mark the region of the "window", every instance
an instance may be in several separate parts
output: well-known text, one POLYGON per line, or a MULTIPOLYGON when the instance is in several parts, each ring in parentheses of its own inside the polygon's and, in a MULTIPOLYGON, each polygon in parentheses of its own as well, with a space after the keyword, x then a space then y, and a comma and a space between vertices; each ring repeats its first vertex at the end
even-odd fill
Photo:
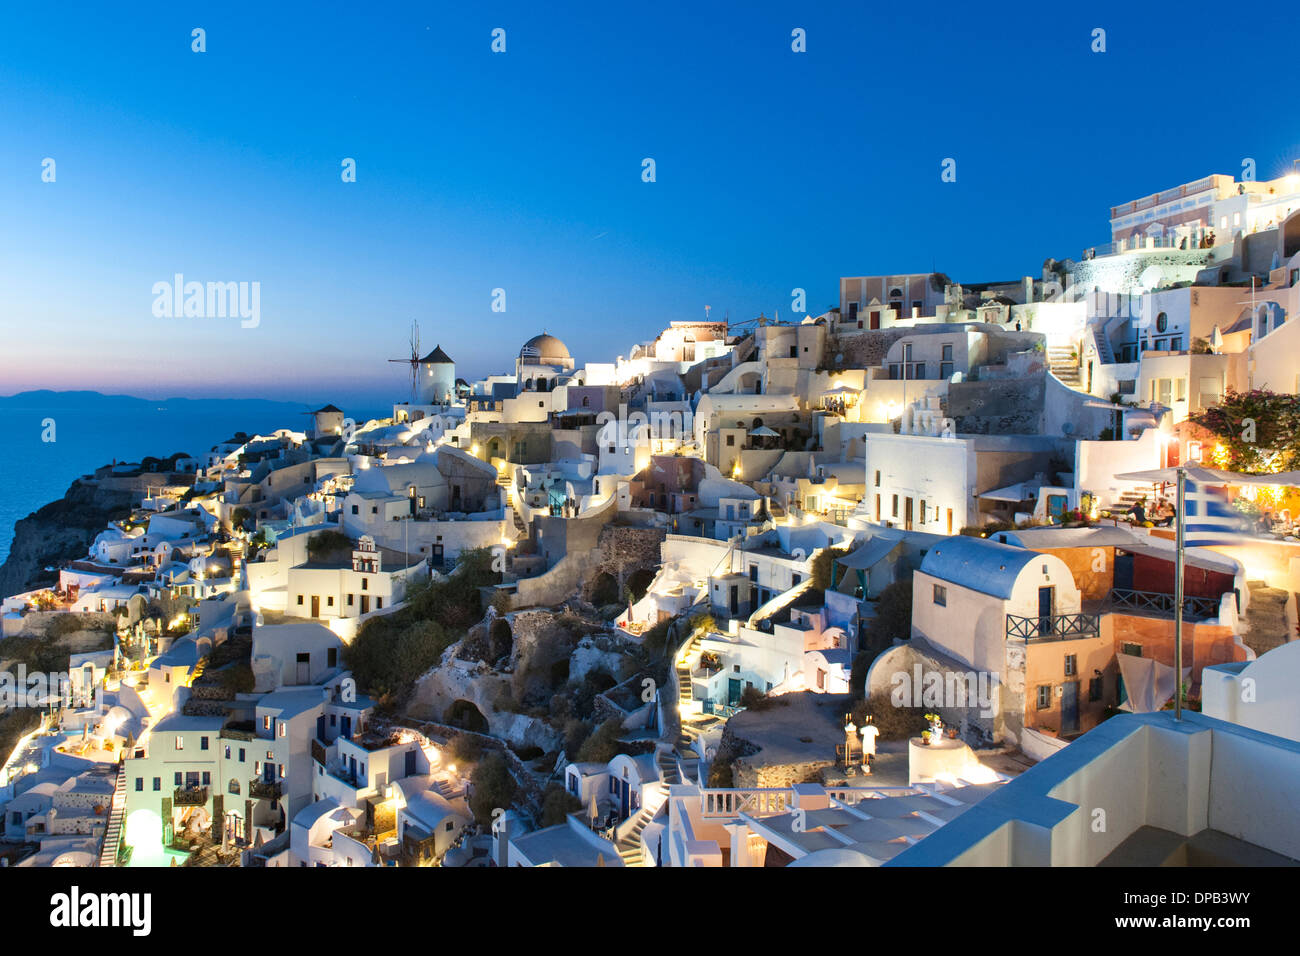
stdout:
POLYGON ((136 792, 144 792, 144 781, 142 777, 136 777, 135 780, 135 788, 136 792))
POLYGON ((201 777, 201 782, 204 787, 210 786, 211 782, 211 775, 210 771, 203 771, 201 777))
POLYGON ((228 744, 224 748, 224 759, 228 760, 231 759, 231 748, 228 744))
POLYGON ((183 776, 182 772, 178 771, 174 773, 174 787, 181 787, 183 784, 183 776))
POLYGON ((376 609, 383 609, 383 597, 376 597, 376 609))
POLYGON ((919 503, 919 522, 923 524, 926 522, 927 510, 926 502, 922 499, 919 503))
POLYGON ((953 346, 950 344, 944 344, 941 348, 941 360, 949 362, 953 360, 953 346))
POLYGON ((354 516, 359 514, 359 506, 355 504, 351 506, 351 512, 354 516))
POLYGON ((361 589, 364 591, 368 590, 368 578, 363 577, 361 580, 361 589))
POLYGON ((1157 315, 1156 322, 1156 331, 1159 333, 1163 333, 1167 330, 1168 324, 1168 318, 1166 313, 1162 311, 1157 315))
POLYGON ((174 749, 177 751, 182 751, 184 748, 184 740, 182 736, 176 735, 174 743, 174 749))
POLYGON ((1174 401, 1181 402, 1186 400, 1187 384, 1187 379, 1181 377, 1173 380, 1174 386, 1174 401))
POLYGON ((351 592, 347 596, 347 606, 352 607, 354 604, 354 596, 351 592))
POLYGON ((155 792, 161 792, 161 777, 152 777, 152 790, 155 792))
POLYGON ((287 726, 285 722, 279 722, 278 727, 278 736, 282 738, 286 736, 287 732, 287 726))
POLYGON ((1089 683, 1089 701, 1094 702, 1101 701, 1103 696, 1103 678, 1099 677, 1093 677, 1089 683))
POLYGON ((933 604, 946 607, 946 587, 938 584, 933 584, 933 604))
POLYGON ((450 833, 453 829, 454 824, 452 820, 448 820, 445 825, 445 830, 450 833))
POLYGON ((302 594, 298 594, 297 597, 296 602, 298 606, 302 606, 304 603, 304 597, 302 594))
POLYGON ((732 434, 728 434, 726 437, 726 445, 730 447, 735 445, 735 436, 732 434))
POLYGON ((272 727, 272 717, 268 715, 263 715, 263 730, 270 731, 272 727))
POLYGON ((1138 643, 1124 642, 1121 647, 1121 652, 1131 656, 1142 657, 1142 645, 1138 643))
POLYGON ((209 736, 200 736, 200 747, 201 751, 207 751, 209 748, 209 736))
POLYGON ((1077 655, 1066 655, 1064 658, 1064 670, 1065 676, 1075 676, 1077 673, 1077 655))
POLYGON ((1051 705, 1051 685, 1039 685, 1037 688, 1037 710, 1044 710, 1049 709, 1051 705))
POLYGON ((244 748, 240 748, 238 752, 238 760, 242 763, 246 761, 246 753, 244 748))
POLYGON ((880 470, 876 470, 874 474, 874 487, 880 487, 881 483, 881 474, 880 470))
POLYGON ((892 496, 892 517, 898 518, 899 513, 899 498, 896 494, 892 496))
POLYGON ((338 653, 338 649, 334 647, 327 648, 327 667, 332 668, 337 667, 338 653))

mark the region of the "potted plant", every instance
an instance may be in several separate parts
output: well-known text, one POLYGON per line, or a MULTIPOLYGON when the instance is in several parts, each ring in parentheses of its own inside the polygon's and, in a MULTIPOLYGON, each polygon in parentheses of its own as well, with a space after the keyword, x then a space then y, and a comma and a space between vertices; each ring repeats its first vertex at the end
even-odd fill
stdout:
POLYGON ((920 736, 922 745, 928 746, 931 741, 931 732, 927 730, 922 731, 920 736))

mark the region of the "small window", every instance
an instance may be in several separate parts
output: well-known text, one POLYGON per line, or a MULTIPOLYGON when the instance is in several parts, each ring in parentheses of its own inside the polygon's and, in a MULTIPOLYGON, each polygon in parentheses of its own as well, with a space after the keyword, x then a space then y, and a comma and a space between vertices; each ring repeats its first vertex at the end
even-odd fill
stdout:
POLYGON ((879 469, 874 472, 874 483, 875 487, 879 487, 881 484, 881 473, 879 469))
POLYGON ((1090 679, 1089 686, 1089 702, 1095 702, 1101 701, 1103 696, 1103 680, 1100 676, 1090 679))
POLYGON ((297 606, 303 606, 304 602, 304 598, 302 594, 298 594, 296 600, 297 606))
POLYGON ((154 792, 161 792, 161 777, 153 777, 152 780, 152 788, 154 792))
POLYGON ((1066 676, 1075 676, 1077 673, 1077 655, 1066 655, 1064 658, 1064 672, 1066 676))
POLYGON ((355 504, 351 506, 351 512, 354 516, 359 514, 359 506, 355 504))
POLYGON ((1167 330, 1168 324, 1168 318, 1166 313, 1162 311, 1157 315, 1156 322, 1156 331, 1159 333, 1163 333, 1167 330))
POLYGON ((899 495, 892 495, 892 517, 898 518, 899 513, 899 495))
POLYGON ((454 822, 450 820, 448 820, 445 825, 445 830, 450 833, 453 830, 454 822))
POLYGON ((1044 710, 1049 709, 1051 705, 1051 685, 1039 685, 1037 688, 1037 710, 1044 710))
POLYGON ((144 792, 144 780, 141 776, 135 779, 135 788, 136 792, 144 792))
POLYGON ((933 604, 946 607, 946 587, 938 584, 933 584, 933 604))
POLYGON ((734 446, 735 440, 735 436, 729 433, 726 437, 726 446, 734 446))
POLYGON ((207 751, 209 748, 209 736, 200 736, 200 747, 201 751, 207 751))
POLYGON ((184 750, 184 740, 182 736, 176 735, 174 743, 174 748, 176 751, 180 751, 184 750))

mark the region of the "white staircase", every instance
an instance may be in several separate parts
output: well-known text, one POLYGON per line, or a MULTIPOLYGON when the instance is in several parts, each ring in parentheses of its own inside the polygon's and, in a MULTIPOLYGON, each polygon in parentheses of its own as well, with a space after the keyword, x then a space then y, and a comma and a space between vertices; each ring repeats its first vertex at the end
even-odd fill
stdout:
POLYGON ((1053 375, 1069 387, 1073 389, 1079 389, 1081 384, 1081 378, 1079 366, 1074 346, 1070 345, 1063 346, 1049 346, 1047 350, 1048 364, 1053 375))
POLYGON ((110 814, 101 848, 99 866, 104 867, 116 866, 118 849, 124 816, 126 779, 124 765, 119 763, 110 809, 110 814))

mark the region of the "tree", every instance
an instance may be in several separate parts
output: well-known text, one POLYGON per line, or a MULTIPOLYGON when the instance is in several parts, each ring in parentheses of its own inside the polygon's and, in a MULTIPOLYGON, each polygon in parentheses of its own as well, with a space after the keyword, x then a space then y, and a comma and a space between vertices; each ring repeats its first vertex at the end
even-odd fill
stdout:
POLYGON ((910 639, 912 611, 912 581, 910 576, 885 587, 876 603, 876 616, 867 621, 863 630, 860 653, 854 657, 850 683, 851 690, 859 694, 863 692, 867 670, 878 655, 893 645, 895 640, 910 639))
POLYGON ((508 809, 512 804, 517 791, 517 785, 510 773, 505 759, 499 752, 492 752, 482 759, 471 774, 472 794, 469 799, 470 808, 476 820, 483 826, 490 826, 493 819, 493 811, 497 809, 508 809))
POLYGON ((247 507, 239 506, 233 510, 230 516, 230 520, 232 528, 237 529, 245 529, 248 524, 253 518, 252 512, 247 507))
POLYGON ((548 827, 563 824, 569 814, 582 810, 582 803, 578 798, 569 793, 559 784, 552 783, 548 785, 543 796, 541 826, 548 827))
POLYGON ((1218 404, 1191 415, 1190 420, 1213 434, 1219 442, 1212 461, 1215 466, 1241 472, 1270 473, 1300 467, 1300 399, 1295 395, 1259 389, 1239 393, 1230 388, 1218 404))

